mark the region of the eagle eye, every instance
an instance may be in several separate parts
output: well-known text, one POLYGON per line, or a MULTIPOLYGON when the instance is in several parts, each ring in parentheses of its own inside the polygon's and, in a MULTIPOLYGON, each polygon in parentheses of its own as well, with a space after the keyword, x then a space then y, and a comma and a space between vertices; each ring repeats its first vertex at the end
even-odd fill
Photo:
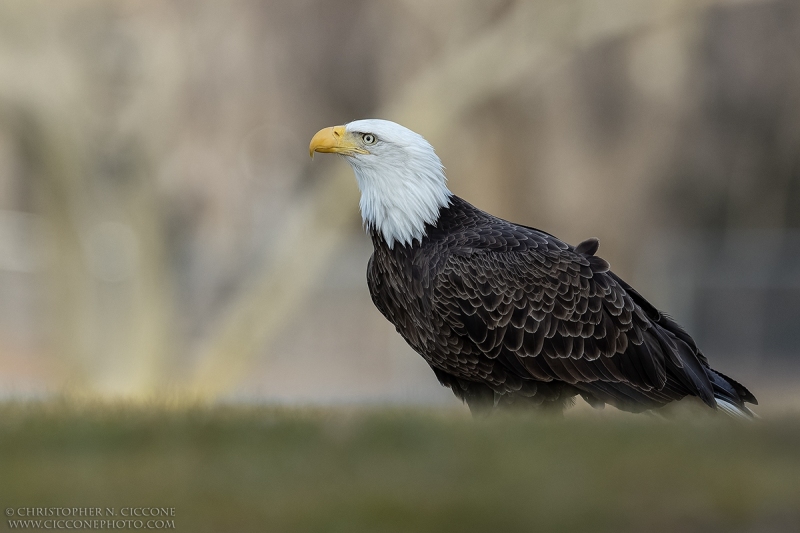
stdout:
POLYGON ((373 134, 369 133, 364 133, 366 134, 362 134, 362 139, 365 145, 370 145, 374 144, 377 140, 375 136, 373 134))

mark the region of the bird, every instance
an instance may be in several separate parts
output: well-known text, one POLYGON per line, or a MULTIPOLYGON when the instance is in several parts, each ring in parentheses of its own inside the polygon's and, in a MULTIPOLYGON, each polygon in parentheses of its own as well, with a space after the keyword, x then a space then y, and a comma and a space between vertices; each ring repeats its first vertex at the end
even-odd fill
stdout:
POLYGON ((749 418, 755 415, 746 404, 758 405, 755 397, 744 385, 712 368, 692 337, 670 316, 662 312, 611 270, 608 262, 597 255, 599 241, 594 237, 572 246, 539 229, 510 222, 478 209, 449 190, 444 168, 433 147, 420 134, 389 120, 365 119, 319 130, 310 141, 309 154, 332 153, 343 157, 352 167, 360 192, 360 212, 374 249, 367 266, 367 283, 373 304, 412 348, 426 361, 441 384, 451 390, 476 416, 520 408, 560 414, 580 397, 593 407, 612 406, 631 413, 652 411, 687 397, 696 397, 709 407, 734 417, 749 418))

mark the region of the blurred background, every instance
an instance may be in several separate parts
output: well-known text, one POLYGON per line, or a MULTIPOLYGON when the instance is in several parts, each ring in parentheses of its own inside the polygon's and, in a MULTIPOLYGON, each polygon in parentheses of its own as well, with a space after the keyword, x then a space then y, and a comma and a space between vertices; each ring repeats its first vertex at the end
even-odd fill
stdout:
POLYGON ((716 367, 748 385, 768 410, 800 409, 800 5, 796 0, 546 0, 542 1, 484 0, 212 1, 11 0, 0 3, 0 397, 29 397, 68 393, 134 398, 170 395, 263 402, 459 404, 371 304, 364 276, 372 245, 361 229, 356 187, 349 166, 335 157, 308 158, 307 144, 317 129, 371 116, 397 121, 424 135, 438 149, 454 192, 495 215, 544 229, 573 244, 593 235, 601 240, 600 255, 654 304, 683 322, 716 367))

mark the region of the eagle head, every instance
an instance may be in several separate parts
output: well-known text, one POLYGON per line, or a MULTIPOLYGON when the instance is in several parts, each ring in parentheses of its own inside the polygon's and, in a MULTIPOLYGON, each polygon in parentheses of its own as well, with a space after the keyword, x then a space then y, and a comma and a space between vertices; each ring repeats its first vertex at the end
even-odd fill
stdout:
POLYGON ((311 140, 309 151, 312 157, 315 152, 339 154, 344 157, 353 169, 361 192, 360 207, 363 221, 368 230, 377 232, 392 249, 396 242, 403 245, 412 245, 414 241, 424 238, 427 225, 436 223, 441 209, 449 204, 452 193, 448 190, 443 166, 431 145, 420 135, 394 122, 376 119, 366 119, 320 130, 311 140))

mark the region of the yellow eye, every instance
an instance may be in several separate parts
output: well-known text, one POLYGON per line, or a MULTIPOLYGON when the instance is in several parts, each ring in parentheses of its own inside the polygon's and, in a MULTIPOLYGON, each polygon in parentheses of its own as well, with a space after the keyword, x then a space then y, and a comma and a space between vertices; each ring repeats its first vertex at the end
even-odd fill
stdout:
POLYGON ((365 145, 371 145, 375 143, 377 139, 374 135, 369 133, 366 133, 362 135, 362 139, 365 145))

